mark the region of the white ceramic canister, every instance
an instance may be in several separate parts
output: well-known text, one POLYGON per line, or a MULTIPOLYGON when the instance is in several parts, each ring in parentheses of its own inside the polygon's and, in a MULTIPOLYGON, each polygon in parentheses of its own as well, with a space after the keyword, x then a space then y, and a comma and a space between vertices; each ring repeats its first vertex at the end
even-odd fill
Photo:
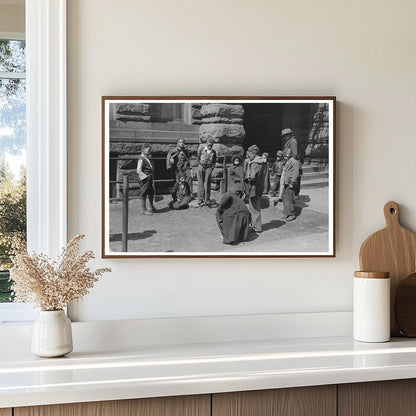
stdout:
POLYGON ((386 342, 390 340, 390 280, 388 272, 371 272, 355 271, 354 276, 353 311, 353 336, 354 340, 364 342, 386 342))

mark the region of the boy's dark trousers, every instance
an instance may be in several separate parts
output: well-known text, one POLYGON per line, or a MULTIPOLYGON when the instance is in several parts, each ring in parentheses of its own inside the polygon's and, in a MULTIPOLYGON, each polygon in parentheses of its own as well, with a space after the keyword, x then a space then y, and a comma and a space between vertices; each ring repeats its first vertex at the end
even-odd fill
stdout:
POLYGON ((301 184, 301 177, 303 173, 302 167, 300 167, 299 172, 299 176, 297 178, 295 188, 295 196, 298 196, 300 194, 301 184))
POLYGON ((249 205, 248 209, 251 214, 251 224, 253 229, 257 232, 261 232, 262 230, 261 213, 261 196, 255 195, 257 196, 249 197, 249 205))
POLYGON ((294 200, 295 192, 294 188, 290 188, 288 184, 284 186, 283 199, 283 206, 284 204, 283 211, 283 215, 287 217, 288 216, 295 216, 294 206, 293 202, 294 200))
POLYGON ((198 184, 198 189, 197 198, 199 202, 205 201, 204 202, 208 203, 210 199, 211 189, 211 180, 213 167, 206 167, 206 168, 199 164, 197 172, 198 184))
POLYGON ((274 197, 275 196, 279 193, 280 183, 281 175, 276 175, 274 179, 274 182, 272 187, 271 188, 271 193, 274 197))

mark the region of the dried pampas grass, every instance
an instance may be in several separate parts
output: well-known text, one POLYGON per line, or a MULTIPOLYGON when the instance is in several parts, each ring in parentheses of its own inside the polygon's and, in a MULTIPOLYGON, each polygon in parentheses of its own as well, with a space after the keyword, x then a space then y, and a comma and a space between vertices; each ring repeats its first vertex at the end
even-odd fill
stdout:
POLYGON ((44 254, 35 254, 29 255, 26 250, 17 253, 12 260, 13 266, 10 272, 10 278, 14 282, 12 288, 15 294, 14 301, 32 303, 36 305, 42 310, 51 311, 63 309, 73 301, 80 299, 86 295, 103 273, 112 271, 108 268, 103 268, 92 271, 87 267, 88 260, 95 258, 93 252, 89 251, 79 255, 79 244, 85 235, 76 235, 63 249, 58 261, 54 261, 44 254))

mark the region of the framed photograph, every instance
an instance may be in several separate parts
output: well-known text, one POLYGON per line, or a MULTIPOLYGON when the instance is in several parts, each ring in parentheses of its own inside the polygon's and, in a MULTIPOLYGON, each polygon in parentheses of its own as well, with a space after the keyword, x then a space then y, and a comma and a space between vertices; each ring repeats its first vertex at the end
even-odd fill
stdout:
POLYGON ((335 97, 198 97, 104 96, 102 100, 102 256, 106 258, 138 257, 335 257, 335 97))

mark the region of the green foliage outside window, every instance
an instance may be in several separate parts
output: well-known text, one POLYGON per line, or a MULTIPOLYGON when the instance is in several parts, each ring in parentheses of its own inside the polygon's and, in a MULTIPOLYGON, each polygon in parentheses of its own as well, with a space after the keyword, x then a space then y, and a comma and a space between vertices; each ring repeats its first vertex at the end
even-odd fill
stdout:
POLYGON ((11 267, 11 258, 15 249, 24 246, 26 241, 26 176, 23 168, 22 173, 20 178, 17 182, 13 180, 13 176, 8 168, 7 164, 3 161, 0 166, 0 264, 0 302, 6 302, 11 300, 12 296, 10 289, 9 275, 7 270, 11 267))
POLYGON ((25 244, 26 240, 26 174, 24 166, 24 153, 26 145, 26 81, 24 77, 25 69, 25 42, 13 40, 0 40, 0 72, 4 74, 0 79, 0 302, 8 302, 12 300, 8 270, 11 266, 11 257, 15 249, 25 244))

